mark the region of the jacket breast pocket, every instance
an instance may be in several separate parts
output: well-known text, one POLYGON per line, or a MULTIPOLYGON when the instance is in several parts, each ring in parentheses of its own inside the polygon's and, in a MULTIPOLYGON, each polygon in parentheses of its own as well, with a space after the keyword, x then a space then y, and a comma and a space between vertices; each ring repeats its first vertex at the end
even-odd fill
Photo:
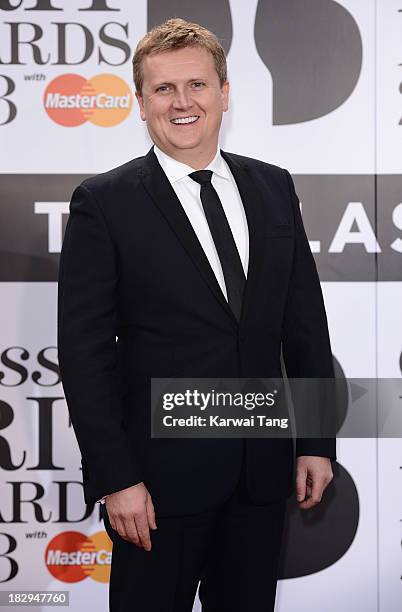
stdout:
POLYGON ((266 237, 271 238, 281 238, 290 237, 290 238, 294 236, 294 229, 292 225, 286 224, 281 224, 279 225, 273 225, 266 228, 264 233, 266 237))

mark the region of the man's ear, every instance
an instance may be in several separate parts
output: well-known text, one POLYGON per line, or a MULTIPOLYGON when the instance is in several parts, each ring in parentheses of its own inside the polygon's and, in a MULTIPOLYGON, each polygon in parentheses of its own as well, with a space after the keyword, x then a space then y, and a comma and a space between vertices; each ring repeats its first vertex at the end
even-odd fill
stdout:
POLYGON ((139 106, 141 119, 144 121, 146 120, 144 105, 143 98, 141 92, 135 91, 135 95, 137 99, 139 106))
POLYGON ((223 85, 221 89, 222 95, 222 109, 224 113, 228 110, 229 102, 229 81, 226 81, 223 85))

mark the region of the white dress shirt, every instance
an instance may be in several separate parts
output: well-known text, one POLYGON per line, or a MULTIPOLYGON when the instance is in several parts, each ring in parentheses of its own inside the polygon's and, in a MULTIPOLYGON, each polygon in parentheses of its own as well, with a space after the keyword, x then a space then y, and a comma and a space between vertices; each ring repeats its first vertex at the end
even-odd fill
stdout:
MULTIPOLYGON (((224 295, 227 300, 227 295, 223 273, 221 265, 203 208, 200 197, 201 186, 187 175, 195 171, 192 167, 180 162, 169 156, 154 145, 154 151, 160 164, 173 188, 195 232, 213 270, 224 295)), ((215 156, 205 169, 213 171, 212 184, 219 196, 237 247, 246 277, 248 268, 249 250, 249 237, 246 216, 239 192, 233 176, 226 162, 221 155, 218 148, 215 156)))
MULTIPOLYGON (((200 198, 200 185, 188 176, 194 169, 190 166, 176 160, 165 153, 154 144, 154 152, 161 166, 173 188, 193 228, 213 270, 224 295, 227 300, 227 293, 222 269, 200 198)), ((221 155, 218 147, 215 157, 205 169, 213 171, 212 184, 219 196, 237 247, 246 277, 248 268, 249 250, 249 237, 246 216, 239 192, 233 176, 226 162, 221 155)), ((100 503, 105 503, 105 498, 101 498, 100 503)))

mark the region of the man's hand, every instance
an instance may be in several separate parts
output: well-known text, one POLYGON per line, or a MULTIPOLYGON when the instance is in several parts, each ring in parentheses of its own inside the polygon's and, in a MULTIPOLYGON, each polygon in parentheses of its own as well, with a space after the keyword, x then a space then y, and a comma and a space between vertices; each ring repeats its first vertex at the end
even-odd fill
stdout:
POLYGON ((106 507, 110 523, 113 529, 117 531, 122 538, 133 543, 147 551, 151 551, 151 542, 149 528, 156 530, 155 513, 151 497, 143 482, 133 486, 106 496, 106 507))
POLYGON ((324 490, 333 478, 333 474, 330 459, 326 457, 310 456, 299 456, 297 459, 296 490, 297 500, 299 504, 299 508, 305 510, 317 505, 321 500, 324 490))

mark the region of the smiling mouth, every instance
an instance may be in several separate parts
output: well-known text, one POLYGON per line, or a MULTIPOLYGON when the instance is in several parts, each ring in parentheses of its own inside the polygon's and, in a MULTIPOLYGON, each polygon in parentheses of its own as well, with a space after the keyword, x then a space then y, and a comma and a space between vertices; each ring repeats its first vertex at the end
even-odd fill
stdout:
POLYGON ((199 118, 198 114, 193 116, 175 118, 170 121, 175 125, 187 125, 195 123, 199 118))

